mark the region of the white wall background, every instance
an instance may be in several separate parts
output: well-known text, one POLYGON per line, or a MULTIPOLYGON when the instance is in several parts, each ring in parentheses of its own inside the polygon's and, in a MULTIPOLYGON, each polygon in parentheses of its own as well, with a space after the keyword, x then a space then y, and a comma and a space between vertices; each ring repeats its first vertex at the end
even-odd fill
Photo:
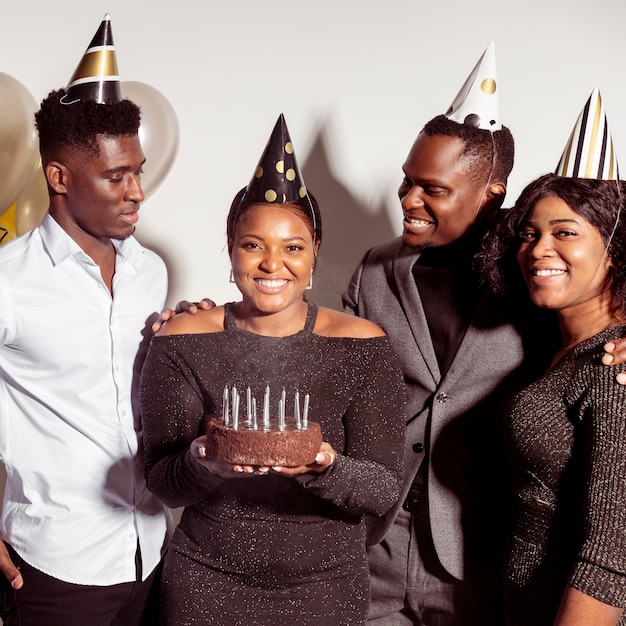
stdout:
POLYGON ((445 111, 488 43, 495 39, 499 74, 501 115, 516 137, 517 159, 509 187, 509 204, 529 180, 555 167, 578 113, 595 85, 601 88, 618 157, 626 169, 626 88, 622 72, 626 59, 625 0, 384 0, 221 0, 107 0, 19 0, 0 0, 0 70, 21 81, 39 102, 52 89, 65 85, 104 15, 110 12, 122 80, 147 82, 165 94, 177 111, 181 135, 178 157, 168 177, 144 205, 137 232, 140 241, 162 253, 171 273, 170 304, 207 295, 219 302, 237 297, 227 278, 229 265, 224 246, 225 217, 233 194, 247 183, 279 113, 284 112, 307 184, 322 203, 326 232, 314 295, 320 303, 339 307, 339 297, 355 264, 368 246, 400 233, 400 212, 395 192, 401 178, 401 164, 425 120, 445 111))

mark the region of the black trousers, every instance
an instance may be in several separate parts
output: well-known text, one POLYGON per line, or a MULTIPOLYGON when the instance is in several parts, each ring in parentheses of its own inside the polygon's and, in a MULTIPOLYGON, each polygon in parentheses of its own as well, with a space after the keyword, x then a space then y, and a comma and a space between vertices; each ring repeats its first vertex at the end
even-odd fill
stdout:
POLYGON ((105 586, 82 585, 65 582, 47 575, 27 564, 11 547, 7 546, 15 564, 20 570, 24 580, 24 584, 21 590, 4 590, 1 614, 4 626, 153 626, 157 623, 158 605, 158 594, 161 565, 143 582, 139 581, 105 586))

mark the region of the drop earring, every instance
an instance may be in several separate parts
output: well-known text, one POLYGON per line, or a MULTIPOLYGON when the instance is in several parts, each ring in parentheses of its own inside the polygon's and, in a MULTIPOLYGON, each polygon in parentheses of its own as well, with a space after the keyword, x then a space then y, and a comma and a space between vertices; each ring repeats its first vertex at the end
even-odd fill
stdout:
POLYGON ((234 278, 234 275, 232 267, 230 270, 229 281, 230 283, 234 283, 236 282, 234 278))
POLYGON ((305 289, 308 290, 312 289, 313 285, 313 270, 311 270, 311 272, 308 284, 306 285, 305 289))

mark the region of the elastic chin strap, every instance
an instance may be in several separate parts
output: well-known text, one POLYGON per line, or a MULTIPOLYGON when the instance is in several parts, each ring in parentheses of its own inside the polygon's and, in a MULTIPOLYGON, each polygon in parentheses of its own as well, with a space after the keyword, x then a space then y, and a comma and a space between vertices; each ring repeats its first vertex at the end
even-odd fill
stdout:
POLYGON ((65 101, 65 99, 68 95, 66 92, 59 100, 59 102, 63 105, 68 106, 78 102, 80 102, 80 98, 69 102, 65 101))
POLYGON ((618 203, 618 209, 614 225, 610 236, 607 242, 605 249, 605 255, 608 254, 608 249, 612 241, 618 226, 619 221, 621 216, 622 204, 622 198, 620 181, 618 172, 616 182, 617 187, 618 203))
POLYGON ((307 191, 306 196, 310 208, 310 212, 313 224, 313 245, 315 245, 316 241, 317 222, 315 213, 313 205, 310 196, 307 191))
POLYGON ((496 148, 494 136, 493 132, 489 130, 492 146, 492 157, 491 168, 488 179, 477 207, 474 215, 478 215, 483 204, 487 196, 489 188, 491 184, 493 175, 495 170, 496 160, 496 148))
POLYGON ((608 251, 613 239, 619 223, 621 217, 622 203, 622 199, 621 188, 620 184, 619 173, 617 173, 617 178, 615 182, 617 186, 618 206, 617 212, 613 228, 611 233, 607 241, 603 255, 599 265, 594 275, 590 281, 590 285, 592 283, 599 272, 601 267, 605 260, 608 255, 608 251))

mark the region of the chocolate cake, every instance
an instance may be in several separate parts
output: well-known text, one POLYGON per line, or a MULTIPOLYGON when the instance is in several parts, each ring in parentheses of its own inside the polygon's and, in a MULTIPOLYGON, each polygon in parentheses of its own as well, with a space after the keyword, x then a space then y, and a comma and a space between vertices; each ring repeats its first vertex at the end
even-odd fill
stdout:
POLYGON ((225 425, 222 419, 214 418, 209 421, 207 433, 207 456, 218 461, 235 464, 271 466, 289 466, 293 467, 313 463, 320 448, 322 437, 320 424, 308 420, 307 428, 297 429, 293 417, 285 417, 285 429, 279 430, 277 417, 271 417, 269 430, 260 427, 256 430, 246 425, 241 425, 236 429, 225 425))

